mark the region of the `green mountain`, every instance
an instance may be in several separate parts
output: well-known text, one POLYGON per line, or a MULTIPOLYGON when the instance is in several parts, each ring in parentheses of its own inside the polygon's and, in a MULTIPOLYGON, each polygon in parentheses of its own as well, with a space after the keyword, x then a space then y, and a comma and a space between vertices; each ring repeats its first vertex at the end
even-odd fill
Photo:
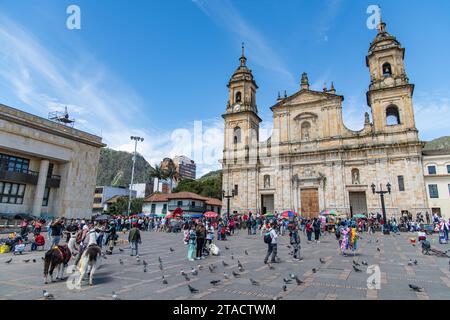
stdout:
MULTIPOLYGON (((114 186, 128 186, 131 181, 132 162, 133 154, 127 152, 114 150, 107 148, 102 148, 100 154, 97 178, 97 185, 114 186)), ((149 182, 151 178, 147 175, 150 165, 141 155, 137 154, 135 168, 134 183, 142 183, 149 182)))
POLYGON ((441 137, 428 142, 426 142, 424 149, 425 151, 438 150, 450 150, 450 136, 443 136, 445 137, 441 137))

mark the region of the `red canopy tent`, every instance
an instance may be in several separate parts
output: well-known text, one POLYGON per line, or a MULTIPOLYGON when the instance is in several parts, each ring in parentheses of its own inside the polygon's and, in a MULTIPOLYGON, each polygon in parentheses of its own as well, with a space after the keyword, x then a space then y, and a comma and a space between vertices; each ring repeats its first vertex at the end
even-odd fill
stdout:
POLYGON ((217 218, 218 214, 216 212, 208 211, 209 212, 204 213, 204 217, 209 218, 217 218))
POLYGON ((167 218, 169 219, 177 217, 175 216, 179 216, 183 215, 183 210, 180 208, 176 208, 173 212, 165 216, 166 220, 167 218))

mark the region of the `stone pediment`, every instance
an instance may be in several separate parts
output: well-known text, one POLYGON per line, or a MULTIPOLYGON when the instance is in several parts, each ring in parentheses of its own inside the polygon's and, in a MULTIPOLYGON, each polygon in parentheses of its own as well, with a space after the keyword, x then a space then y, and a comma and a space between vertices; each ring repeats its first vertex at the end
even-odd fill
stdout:
POLYGON ((300 90, 300 91, 288 97, 283 99, 276 104, 271 109, 278 107, 303 104, 318 102, 338 98, 343 100, 343 97, 329 92, 324 92, 308 90, 300 90))
POLYGON ((318 115, 314 113, 310 112, 303 112, 294 117, 294 120, 297 121, 307 120, 308 119, 313 120, 315 121, 318 117, 318 115))

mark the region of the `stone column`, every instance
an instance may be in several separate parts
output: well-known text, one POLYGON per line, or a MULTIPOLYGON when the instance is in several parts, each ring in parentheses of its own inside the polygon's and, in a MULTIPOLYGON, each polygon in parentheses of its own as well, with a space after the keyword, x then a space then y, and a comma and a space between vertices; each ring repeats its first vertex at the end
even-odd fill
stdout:
POLYGON ((49 166, 49 160, 43 159, 42 158, 40 165, 39 175, 38 179, 38 183, 36 187, 35 192, 33 204, 32 215, 35 216, 39 217, 41 214, 42 203, 44 194, 47 177, 48 170, 49 166))

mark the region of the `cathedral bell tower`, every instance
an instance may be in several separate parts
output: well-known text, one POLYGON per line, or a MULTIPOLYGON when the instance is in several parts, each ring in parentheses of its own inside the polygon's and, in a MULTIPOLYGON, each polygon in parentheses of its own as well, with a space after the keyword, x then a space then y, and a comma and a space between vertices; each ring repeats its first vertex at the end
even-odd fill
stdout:
POLYGON ((372 111, 373 126, 375 133, 387 132, 385 133, 412 131, 417 131, 415 125, 412 98, 414 90, 414 85, 410 84, 405 69, 404 62, 405 50, 397 39, 386 31, 386 25, 380 18, 380 22, 378 26, 378 32, 374 40, 371 44, 366 60, 366 64, 370 71, 371 82, 367 94, 367 102, 372 111))
MULTIPOLYGON (((226 112, 223 116, 225 123, 224 160, 224 164, 228 164, 247 163, 252 156, 252 152, 257 149, 257 145, 259 140, 259 124, 262 120, 259 118, 256 103, 256 91, 258 87, 253 77, 252 72, 246 65, 246 60, 244 49, 244 45, 242 45, 242 54, 239 60, 240 64, 230 79, 228 84, 229 98, 227 103, 226 112)), ((257 154, 253 154, 254 158, 257 154)))

